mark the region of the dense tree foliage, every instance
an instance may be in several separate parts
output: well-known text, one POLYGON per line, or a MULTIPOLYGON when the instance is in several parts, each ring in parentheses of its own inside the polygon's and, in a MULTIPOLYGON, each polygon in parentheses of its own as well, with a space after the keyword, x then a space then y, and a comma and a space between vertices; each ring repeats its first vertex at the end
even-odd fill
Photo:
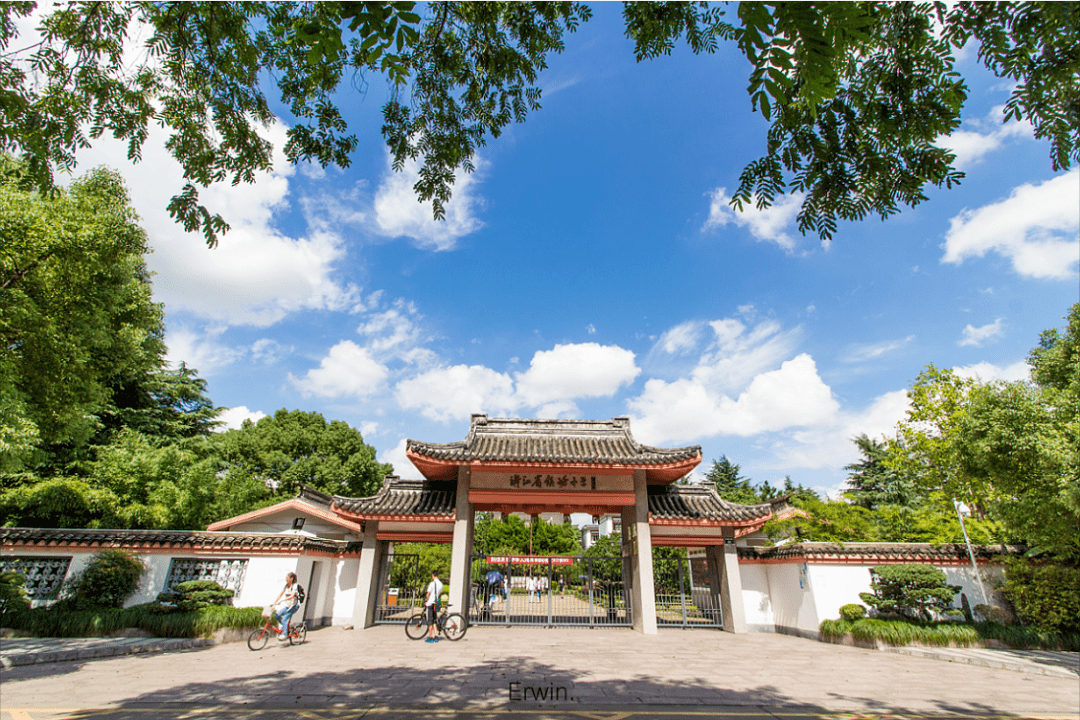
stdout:
POLYGON ((135 382, 162 366, 163 308, 152 301, 150 282, 142 256, 149 250, 121 179, 111 171, 95 170, 66 190, 44 198, 16 187, 24 168, 0 158, 0 288, 0 448, 4 457, 0 471, 9 473, 44 462, 56 464, 74 459, 101 428, 101 415, 114 405, 113 389, 135 382))
MULTIPOLYGON (((53 167, 71 168, 77 148, 108 132, 128 142, 130 157, 137 159, 152 122, 169 129, 168 149, 184 168, 185 183, 168 207, 187 230, 201 229, 211 246, 228 226, 199 203, 199 189, 217 181, 253 182, 255 171, 270 167, 271 147, 257 131, 273 120, 264 86, 273 82, 293 116, 285 151, 290 161, 347 164, 357 142, 336 104, 349 73, 360 92, 376 77, 389 87, 381 128, 398 170, 418 159, 421 175, 414 189, 442 218, 457 169, 472 171, 476 149, 541 106, 537 75, 592 10, 580 3, 453 2, 416 7, 414 2, 315 2, 61 3, 43 17, 40 39, 18 41, 16 20, 34 12, 37 2, 5 2, 0 25, 0 97, 7 121, 0 128, 0 150, 15 151, 29 163, 26 184, 50 190, 53 167), (134 57, 125 57, 125 42, 144 37, 134 57)), ((839 220, 889 215, 925 200, 927 185, 950 187, 962 179, 953 154, 934 143, 958 128, 968 88, 955 69, 954 50, 974 39, 985 67, 1014 84, 1004 115, 1032 122, 1036 137, 1050 139, 1053 168, 1069 168, 1078 158, 1080 80, 1074 68, 1080 41, 1080 4, 1060 3, 738 3, 730 24, 722 8, 702 2, 624 3, 623 15, 638 61, 671 53, 684 39, 694 53, 714 54, 722 41, 732 41, 750 62, 749 105, 771 122, 765 156, 746 167, 733 203, 767 206, 783 192, 803 193, 799 230, 831 238, 839 220)))
POLYGON ((245 421, 241 428, 218 434, 211 439, 212 453, 231 471, 245 471, 274 490, 276 497, 293 497, 303 484, 327 493, 356 497, 372 496, 379 490, 385 476, 393 473, 392 465, 377 462, 375 449, 365 443, 359 431, 341 421, 327 422, 320 413, 281 409, 271 416, 262 418, 257 422, 245 421))
POLYGON ((911 478, 900 473, 886 464, 888 448, 886 442, 869 437, 863 433, 853 439, 862 456, 860 460, 844 467, 850 472, 844 497, 857 505, 871 510, 886 506, 912 507, 919 500, 919 494, 915 483, 911 478))
POLYGON ((580 531, 567 520, 562 523, 551 523, 537 516, 532 519, 530 536, 530 526, 516 514, 507 514, 496 520, 490 513, 478 514, 474 529, 474 548, 477 553, 527 555, 531 553, 538 555, 574 555, 581 552, 580 531))
POLYGON ((1036 552, 1048 552, 1072 563, 1080 560, 1080 449, 1080 303, 1070 308, 1065 333, 1053 329, 1043 333, 1039 345, 1030 353, 1031 381, 979 383, 931 366, 919 376, 910 391, 911 409, 890 449, 888 464, 899 472, 911 475, 924 488, 984 509, 987 515, 1003 524, 1007 534, 1030 544, 1036 552))

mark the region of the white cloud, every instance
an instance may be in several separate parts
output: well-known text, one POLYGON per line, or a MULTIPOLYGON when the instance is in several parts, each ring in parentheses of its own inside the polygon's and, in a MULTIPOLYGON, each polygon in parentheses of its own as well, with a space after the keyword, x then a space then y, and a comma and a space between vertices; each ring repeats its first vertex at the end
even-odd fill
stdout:
POLYGON ((994 251, 1010 259, 1016 272, 1025 277, 1056 279, 1074 278, 1077 264, 1080 260, 1080 242, 1077 238, 1080 225, 1080 168, 1037 185, 1025 184, 1014 189, 1007 199, 973 210, 965 210, 951 219, 941 262, 959 264, 969 257, 982 257, 989 251, 994 251))
POLYGON ((408 479, 422 479, 422 476, 409 459, 406 454, 406 448, 407 438, 402 438, 394 448, 384 451, 377 455, 377 460, 382 463, 391 463, 395 473, 400 477, 408 479))
POLYGON ((780 369, 757 375, 746 390, 735 400, 726 395, 712 392, 697 380, 684 378, 671 383, 656 379, 649 380, 640 396, 629 401, 636 436, 653 445, 673 441, 688 441, 718 435, 745 436, 826 421, 840 408, 828 386, 819 378, 814 360, 805 352, 782 364, 780 369))
POLYGON ((420 317, 414 304, 398 299, 389 309, 369 315, 356 330, 359 334, 367 338, 367 347, 376 356, 384 359, 395 358, 407 363, 420 364, 431 364, 437 361, 436 354, 423 346, 422 330, 416 321, 420 317))
POLYGON ((202 377, 211 376, 217 370, 237 362, 247 354, 247 348, 228 347, 216 340, 227 328, 217 327, 206 329, 201 333, 185 326, 181 325, 169 331, 166 338, 167 351, 166 358, 171 365, 176 366, 182 361, 189 367, 197 370, 202 377))
POLYGON ((798 193, 777 198, 771 207, 760 211, 756 206, 756 198, 749 204, 744 204, 741 212, 735 211, 729 204, 732 198, 726 194, 726 188, 721 187, 709 194, 711 198, 709 215, 702 229, 707 230, 725 226, 733 221, 738 227, 746 227, 758 241, 772 242, 789 252, 793 251, 797 242, 787 231, 793 229, 792 224, 798 214, 804 196, 798 193))
POLYGON ((840 412, 818 425, 795 429, 786 437, 779 438, 771 445, 777 468, 839 468, 858 459, 860 455, 852 440, 855 436, 864 433, 873 438, 894 437, 896 423, 905 418, 909 404, 906 391, 898 390, 886 393, 874 399, 870 406, 861 412, 840 412))
MULTIPOLYGON (((387 237, 410 237, 419 247, 436 250, 449 250, 454 248, 458 238, 478 230, 483 224, 474 214, 482 201, 475 193, 476 173, 456 172, 452 198, 445 206, 446 214, 444 221, 434 221, 430 202, 420 203, 413 188, 419 178, 419 165, 414 161, 407 161, 402 172, 395 172, 391 166, 391 159, 388 152, 386 173, 375 195, 373 231, 387 237)), ((474 161, 479 172, 482 164, 478 158, 474 161)))
POLYGON ((590 323, 587 327, 586 329, 588 334, 594 334, 596 333, 596 329, 594 325, 595 324, 590 323))
POLYGON ((283 358, 293 353, 295 349, 293 346, 287 346, 282 344, 271 338, 263 338, 254 342, 251 347, 252 358, 267 365, 275 364, 283 358))
POLYGON ((910 335, 902 339, 896 340, 889 340, 874 344, 862 345, 855 345, 849 348, 845 361, 848 362, 859 362, 873 359, 879 357, 902 347, 915 339, 915 335, 910 335))
POLYGON ((362 436, 368 436, 377 434, 379 430, 379 426, 378 422, 366 421, 361 423, 360 427, 358 429, 362 436))
POLYGON ((378 394, 382 389, 389 375, 388 368, 373 358, 369 350, 347 339, 336 344, 322 360, 319 367, 310 370, 301 378, 296 378, 290 372, 289 379, 305 396, 334 397, 350 396, 362 399, 378 394))
POLYGON ((516 409, 520 404, 513 391, 513 382, 510 376, 483 366, 457 365, 430 370, 399 382, 396 387, 395 396, 399 404, 406 409, 419 409, 424 416, 440 422, 467 419, 471 413, 484 412, 496 416, 516 409))
POLYGON ((687 321, 672 328, 662 334, 655 347, 668 354, 677 355, 686 354, 696 349, 705 326, 705 322, 697 321, 687 321))
POLYGON ((969 324, 964 328, 962 339, 958 341, 958 345, 963 346, 973 346, 980 347, 988 340, 995 337, 1000 337, 1003 333, 1003 318, 998 318, 995 322, 977 328, 969 324))
POLYGON ((166 207, 171 196, 183 188, 182 168, 164 149, 165 131, 153 126, 143 149, 143 160, 135 165, 126 159, 126 144, 111 138, 98 139, 92 148, 79 151, 80 172, 97 165, 106 165, 121 170, 153 250, 146 261, 154 276, 155 298, 166 302, 170 309, 185 308, 200 316, 233 324, 268 326, 299 309, 348 309, 359 300, 356 287, 340 285, 333 277, 335 264, 345 255, 343 240, 333 232, 315 231, 305 238, 287 237, 273 226, 275 214, 287 208, 290 180, 296 169, 281 155, 287 127, 277 122, 263 133, 275 145, 274 172, 257 172, 255 184, 218 183, 201 191, 201 201, 213 212, 220 212, 231 226, 214 250, 207 249, 201 233, 187 233, 169 217, 166 207))
POLYGON ((1000 367, 987 362, 983 362, 967 366, 953 367, 954 372, 961 377, 975 379, 985 383, 993 380, 1014 381, 1026 380, 1030 379, 1030 369, 1026 361, 1021 360, 1005 367, 1000 367))
POLYGON ((226 409, 218 415, 217 419, 225 424, 218 427, 216 431, 221 432, 231 429, 240 429, 245 420, 250 420, 254 423, 262 418, 267 417, 267 414, 260 411, 255 411, 249 410, 245 405, 232 408, 226 409))
POLYGON ((551 351, 538 351, 534 356, 527 371, 516 375, 517 391, 524 405, 535 406, 554 401, 562 401, 578 398, 611 396, 621 387, 632 382, 641 371, 634 362, 634 353, 617 346, 603 346, 596 343, 556 345, 551 351))
POLYGON ((986 154, 995 150, 1010 139, 1017 138, 1034 138, 1033 126, 1027 121, 1019 122, 1013 121, 1002 123, 1004 106, 997 106, 992 109, 985 119, 970 121, 965 124, 976 129, 970 130, 959 130, 938 139, 935 145, 952 150, 956 154, 955 166, 962 169, 978 163, 986 154))
POLYGON ((713 331, 713 341, 702 355, 692 374, 693 379, 712 391, 729 393, 739 391, 756 376, 790 356, 794 350, 800 329, 783 330, 776 320, 766 320, 748 330, 742 322, 731 318, 727 318, 707 323, 713 331))

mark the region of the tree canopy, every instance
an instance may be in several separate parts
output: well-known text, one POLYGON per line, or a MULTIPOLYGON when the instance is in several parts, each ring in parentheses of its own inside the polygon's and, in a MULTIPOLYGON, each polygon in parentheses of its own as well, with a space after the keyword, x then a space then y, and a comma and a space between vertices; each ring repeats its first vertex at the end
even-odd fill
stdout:
POLYGON ((887 463, 896 470, 912 475, 923 487, 985 509, 988 515, 1002 523, 1008 534, 1027 542, 1035 552, 1047 552, 1071 562, 1080 562, 1080 461, 1080 303, 1070 309, 1064 334, 1054 328, 1043 333, 1038 346, 1030 353, 1031 381, 980 383, 931 366, 918 377, 909 393, 911 407, 906 421, 900 424, 897 441, 891 446, 887 463))
POLYGON ((213 454, 231 471, 243 470, 271 487, 277 496, 290 497, 296 494, 301 483, 327 493, 356 497, 372 496, 379 490, 385 476, 393 473, 392 465, 377 462, 375 449, 364 442, 360 432, 340 420, 328 422, 320 413, 281 409, 257 422, 245 421, 242 427, 216 435, 211 440, 213 454))
MULTIPOLYGON (((274 85, 291 114, 285 153, 291 162, 347 165, 357 142, 337 105, 348 76, 362 93, 375 78, 387 84, 382 131, 398 171, 414 159, 420 167, 415 192, 442 219, 457 170, 472 171, 477 149, 541 106, 537 80, 550 55, 564 50, 564 37, 592 16, 584 3, 450 2, 419 7, 413 2, 315 2, 61 3, 43 16, 38 39, 19 47, 16 20, 34 13, 37 2, 5 2, 0 19, 0 98, 7 120, 0 128, 0 149, 16 153, 28 163, 23 185, 49 191, 55 168, 71 169, 76 150, 108 132, 128 143, 129 158, 138 159, 152 123, 168 128, 167 148, 183 167, 185 184, 170 201, 169 212, 188 230, 201 229, 211 247, 228 227, 225 219, 200 205, 199 190, 217 181, 248 182, 271 165, 271 145, 258 132, 273 120, 266 88, 274 85)), ((1080 43, 1080 6, 1076 3, 738 3, 730 23, 723 9, 703 2, 627 3, 622 12, 639 62, 672 52, 682 41, 698 54, 717 53, 721 41, 733 42, 749 62, 749 107, 770 121, 766 155, 746 166, 732 204, 767 207, 782 193, 801 193, 800 230, 831 239, 839 221, 890 215, 926 200, 927 186, 952 186, 962 179, 953 154, 934 143, 958 128, 968 88, 955 68, 954 50, 974 40, 985 68, 1014 84, 1004 119, 1026 119, 1051 145, 1051 166, 1062 170, 1080 159, 1080 79, 1074 69, 1080 43)))
POLYGON ((0 155, 0 292, 0 446, 4 459, 0 472, 10 472, 53 457, 69 459, 101 429, 101 416, 115 406, 114 389, 131 384, 162 367, 164 323, 162 306, 152 301, 150 279, 142 256, 148 251, 145 234, 138 225, 122 180, 112 171, 93 170, 66 190, 45 198, 16 186, 25 169, 0 155))

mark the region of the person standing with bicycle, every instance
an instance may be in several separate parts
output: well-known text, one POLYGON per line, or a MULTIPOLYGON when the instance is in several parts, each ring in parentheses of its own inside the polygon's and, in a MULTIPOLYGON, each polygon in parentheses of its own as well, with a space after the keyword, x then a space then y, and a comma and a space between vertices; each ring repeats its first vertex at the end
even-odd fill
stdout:
POLYGON ((275 614, 279 620, 280 626, 279 642, 288 642, 289 620, 298 609, 300 604, 297 577, 295 573, 290 572, 286 576, 286 584, 273 603, 275 614))
POLYGON ((438 576, 436 571, 433 570, 431 574, 431 582, 427 585, 425 600, 425 606, 426 620, 428 624, 428 637, 425 642, 430 643, 434 643, 438 641, 436 635, 438 631, 436 619, 436 614, 442 593, 443 585, 438 576))

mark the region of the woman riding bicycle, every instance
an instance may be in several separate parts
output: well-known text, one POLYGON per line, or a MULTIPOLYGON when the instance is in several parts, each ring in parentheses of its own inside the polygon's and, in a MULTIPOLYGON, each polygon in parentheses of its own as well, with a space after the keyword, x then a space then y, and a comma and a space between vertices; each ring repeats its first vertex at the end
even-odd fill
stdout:
POLYGON ((278 642, 288 642, 289 620, 299 607, 299 594, 296 574, 291 572, 286 575, 286 585, 273 603, 275 610, 275 616, 279 619, 280 627, 278 642))

